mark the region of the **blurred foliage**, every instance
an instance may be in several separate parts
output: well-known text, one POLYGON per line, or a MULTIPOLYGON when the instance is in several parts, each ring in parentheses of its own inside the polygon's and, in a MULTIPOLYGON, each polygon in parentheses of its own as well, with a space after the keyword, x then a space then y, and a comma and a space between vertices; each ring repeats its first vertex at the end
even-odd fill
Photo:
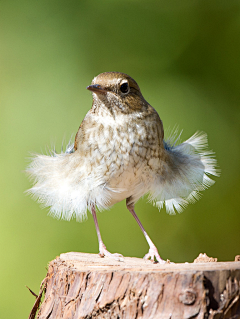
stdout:
MULTIPOLYGON (((168 216, 163 209, 160 213, 143 199, 136 206, 136 211, 163 258, 178 262, 192 261, 202 251, 222 261, 233 260, 235 255, 240 253, 239 173, 240 73, 240 1, 191 0, 187 1, 129 1, 43 0, 39 1, 29 0, 13 1, 2 0, 0 15, 0 63, 1 75, 0 79, 1 185, 0 241, 1 245, 1 275, 0 310, 1 318, 26 318, 34 302, 25 285, 37 293, 41 280, 45 277, 47 263, 61 253, 69 251, 98 252, 97 239, 92 218, 83 223, 57 221, 47 216, 47 209, 41 210, 40 206, 23 192, 31 186, 24 173, 31 152, 44 152, 53 145, 60 150, 63 137, 67 141, 77 130, 84 116, 91 106, 91 95, 85 88, 97 74, 107 71, 120 71, 131 75, 138 83, 145 98, 158 111, 167 132, 176 126, 183 130, 182 139, 190 137, 195 131, 200 130, 208 133, 210 147, 215 151, 222 173, 220 178, 216 178, 216 184, 204 193, 203 198, 197 203, 188 207, 182 215, 168 216)), ((119 203, 108 211, 98 214, 100 227, 104 241, 110 251, 125 255, 142 257, 147 251, 147 244, 137 225, 125 207, 125 203, 119 203)))

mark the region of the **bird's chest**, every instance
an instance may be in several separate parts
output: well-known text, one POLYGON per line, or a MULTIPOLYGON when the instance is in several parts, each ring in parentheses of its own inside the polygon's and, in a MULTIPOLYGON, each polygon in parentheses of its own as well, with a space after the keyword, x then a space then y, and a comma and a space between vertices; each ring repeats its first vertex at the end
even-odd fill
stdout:
POLYGON ((153 123, 144 122, 118 121, 112 121, 108 122, 107 119, 105 122, 100 124, 97 131, 91 139, 94 145, 92 155, 92 160, 95 161, 95 166, 97 175, 101 174, 101 177, 109 187, 116 189, 123 189, 128 190, 141 182, 142 183, 149 178, 149 174, 154 166, 157 166, 159 162, 159 142, 156 125, 153 123))

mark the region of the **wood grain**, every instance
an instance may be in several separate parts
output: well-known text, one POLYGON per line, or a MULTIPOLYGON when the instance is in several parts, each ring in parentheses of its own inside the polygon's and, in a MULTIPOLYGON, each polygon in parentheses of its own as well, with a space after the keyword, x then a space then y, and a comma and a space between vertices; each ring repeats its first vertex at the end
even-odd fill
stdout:
POLYGON ((172 319, 205 318, 217 319, 224 318, 240 318, 240 262, 215 262, 187 264, 170 264, 160 265, 141 259, 124 257, 122 262, 107 258, 100 258, 99 255, 79 253, 67 253, 61 255, 50 263, 46 279, 45 296, 37 316, 38 319, 45 319, 62 318, 66 319, 95 318, 125 318, 129 319, 150 318, 172 319))

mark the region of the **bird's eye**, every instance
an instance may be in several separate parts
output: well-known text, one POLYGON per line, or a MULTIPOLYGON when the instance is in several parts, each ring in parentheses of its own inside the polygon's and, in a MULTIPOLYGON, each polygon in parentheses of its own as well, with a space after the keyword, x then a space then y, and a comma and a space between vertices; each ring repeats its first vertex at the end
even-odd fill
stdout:
POLYGON ((130 90, 129 86, 127 82, 125 82, 121 84, 120 87, 120 91, 125 94, 129 92, 130 90))

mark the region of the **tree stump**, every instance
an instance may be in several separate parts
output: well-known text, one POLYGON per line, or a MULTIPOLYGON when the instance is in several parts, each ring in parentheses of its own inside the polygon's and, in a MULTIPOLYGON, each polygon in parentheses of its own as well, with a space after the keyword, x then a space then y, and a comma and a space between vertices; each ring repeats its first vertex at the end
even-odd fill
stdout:
MULTIPOLYGON (((65 319, 96 318, 125 318, 130 319, 135 318, 159 318, 163 319, 204 318, 218 319, 223 318, 240 318, 240 261, 232 262, 217 262, 185 264, 155 264, 150 261, 136 258, 123 258, 122 262, 107 258, 102 258, 98 255, 72 252, 64 254, 50 262, 47 275, 41 290, 45 290, 45 295, 37 316, 38 319, 50 319, 61 318, 65 319)), ((35 318, 37 305, 28 318, 35 318)), ((41 293, 37 299, 39 304, 41 293)))

